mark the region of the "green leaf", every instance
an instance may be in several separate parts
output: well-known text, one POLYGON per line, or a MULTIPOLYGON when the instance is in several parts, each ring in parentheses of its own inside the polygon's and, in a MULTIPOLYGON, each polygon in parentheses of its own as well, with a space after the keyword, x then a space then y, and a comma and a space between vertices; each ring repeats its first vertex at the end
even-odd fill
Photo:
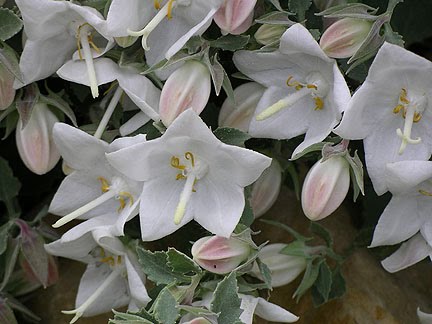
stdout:
POLYGON ((258 267, 262 277, 267 289, 272 289, 271 282, 271 272, 268 266, 264 263, 258 258, 256 259, 258 266, 258 267))
POLYGON ((5 41, 10 38, 12 37, 20 31, 23 25, 22 21, 21 20, 14 12, 9 9, 5 8, 0 8, 0 40, 5 41))
POLYGON ((291 26, 295 24, 295 22, 294 22, 288 18, 289 14, 285 12, 275 11, 266 14, 254 20, 258 23, 263 24, 275 25, 290 26, 291 26))
POLYGON ((153 313, 156 319, 160 322, 164 324, 175 324, 177 319, 179 316, 179 310, 176 306, 178 305, 176 300, 167 287, 160 292, 152 307, 154 311, 153 313))
POLYGON ((295 292, 293 296, 297 299, 297 302, 306 292, 309 288, 313 286, 318 277, 321 263, 324 262, 324 259, 320 259, 316 262, 313 261, 315 260, 309 260, 302 280, 300 284, 295 292))
POLYGON ((4 274, 0 287, 0 291, 3 291, 7 284, 8 284, 10 276, 11 276, 14 270, 18 255, 20 248, 20 244, 19 239, 10 239, 9 242, 6 252, 5 257, 5 263, 4 268, 5 266, 4 274))
POLYGON ((223 280, 219 282, 215 290, 210 306, 210 310, 214 312, 219 314, 218 319, 218 323, 235 323, 239 321, 239 318, 242 312, 241 307, 240 309, 241 302, 238 296, 238 292, 237 281, 235 272, 231 272, 228 276, 226 276, 223 280))
POLYGON ((7 204, 6 205, 10 203, 12 199, 16 197, 21 187, 19 180, 13 176, 13 173, 6 160, 0 157, 0 200, 7 204))
POLYGON ((280 2, 280 0, 267 0, 272 4, 273 4, 274 7, 280 11, 284 11, 285 10, 281 7, 280 2))
POLYGON ((11 308, 7 305, 7 301, 0 297, 0 323, 5 324, 18 324, 18 323, 11 308))
POLYGON ((309 247, 302 241, 297 240, 286 245, 280 252, 282 254, 293 256, 304 257, 306 258, 310 256, 309 253, 309 247))
POLYGON ((310 224, 310 228, 311 232, 317 235, 323 239, 326 243, 328 247, 332 247, 333 245, 333 240, 328 230, 324 227, 315 222, 311 222, 310 224))
POLYGON ((202 272, 201 268, 190 258, 186 255, 180 252, 173 248, 169 248, 167 254, 168 266, 172 268, 174 272, 183 274, 188 275, 198 274, 202 272))
POLYGON ((40 322, 41 320, 40 318, 29 309, 11 295, 9 294, 3 293, 8 305, 14 310, 22 313, 26 316, 31 320, 35 322, 40 322))
POLYGON ((20 70, 19 64, 18 57, 17 53, 9 46, 5 43, 0 42, 0 64, 1 64, 20 81, 23 82, 22 74, 20 70))
POLYGON ((244 225, 248 227, 253 223, 255 218, 253 210, 250 203, 251 187, 249 186, 247 187, 246 187, 244 191, 245 193, 245 206, 241 217, 239 223, 244 225))
POLYGON ((220 140, 226 144, 244 147, 244 142, 248 140, 252 137, 250 135, 235 128, 225 127, 219 127, 213 132, 216 137, 220 140))
POLYGON ((341 297, 345 294, 346 290, 346 286, 344 277, 343 277, 339 267, 333 271, 332 276, 332 285, 331 290, 329 296, 329 300, 341 297))
POLYGON ((291 11, 297 14, 298 20, 298 21, 302 22, 305 18, 306 11, 309 9, 312 3, 312 1, 310 0, 289 0, 289 5, 290 11, 291 11))
POLYGON ((234 35, 228 34, 217 39, 209 42, 210 46, 215 48, 219 48, 223 50, 234 51, 242 49, 248 44, 250 37, 249 35, 234 35))
MULTIPOLYGON (((114 314, 115 314, 114 319, 110 319, 109 322, 111 324, 154 324, 155 322, 142 317, 142 316, 136 314, 126 313, 119 312, 115 310, 112 310, 114 314)), ((154 320, 153 316, 152 319, 154 320)))
POLYGON ((319 274, 317 279, 314 285, 323 298, 326 303, 328 300, 332 284, 332 274, 330 269, 326 262, 322 262, 320 267, 319 270, 319 274))
POLYGON ((322 151, 323 147, 328 144, 335 144, 331 142, 319 142, 321 143, 316 143, 309 146, 302 151, 298 153, 289 160, 291 160, 293 161, 298 159, 308 154, 313 152, 322 151))
POLYGON ((13 223, 14 222, 8 222, 6 223, 0 227, 0 255, 1 255, 5 252, 7 248, 7 244, 9 235, 9 229, 12 227, 13 223))
POLYGON ((190 277, 174 272, 168 264, 168 256, 166 252, 160 252, 162 251, 154 252, 148 251, 141 247, 137 247, 137 252, 142 271, 148 276, 148 279, 158 284, 170 284, 174 282, 178 282, 181 283, 186 282, 190 282, 190 277))
POLYGON ((58 109, 66 115, 72 122, 74 126, 78 127, 78 125, 76 119, 75 114, 67 102, 59 95, 51 90, 45 84, 45 87, 48 93, 48 96, 40 96, 41 100, 42 101, 49 105, 54 107, 58 109))
MULTIPOLYGON (((363 180, 364 176, 363 164, 358 156, 357 151, 355 151, 353 156, 352 157, 348 155, 346 157, 347 161, 349 162, 351 174, 353 175, 352 180, 355 189, 359 190, 362 194, 363 195, 365 195, 364 190, 364 184, 363 180)), ((356 192, 354 195, 354 201, 356 201, 356 192)), ((357 195, 358 197, 358 192, 357 195)))
POLYGON ((217 314, 203 307, 192 306, 186 305, 179 305, 177 308, 186 312, 194 315, 198 317, 205 316, 205 317, 209 316, 213 316, 217 317, 217 314))

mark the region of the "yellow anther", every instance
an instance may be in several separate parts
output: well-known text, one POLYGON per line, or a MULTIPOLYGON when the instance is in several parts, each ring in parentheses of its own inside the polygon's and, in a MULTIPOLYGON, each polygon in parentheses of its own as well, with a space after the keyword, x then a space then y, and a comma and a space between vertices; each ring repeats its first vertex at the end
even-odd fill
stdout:
POLYGON ((81 51, 81 48, 80 39, 78 36, 77 40, 77 44, 78 54, 80 60, 84 60, 83 59, 81 51))
POLYGON ((180 170, 184 170, 186 168, 185 166, 180 164, 180 161, 178 157, 174 156, 172 156, 171 161, 171 166, 175 168, 180 170))
POLYGON ((317 90, 318 89, 316 85, 312 84, 307 84, 306 86, 307 88, 317 90))
POLYGON ((108 265, 113 266, 115 265, 115 261, 113 257, 114 256, 107 256, 109 257, 105 257, 100 260, 100 262, 110 264, 108 265))
POLYGON ((89 23, 85 23, 81 25, 78 28, 76 35, 77 41, 77 45, 78 53, 80 60, 83 60, 82 53, 81 54, 81 49, 80 38, 81 28, 87 25, 87 26, 91 26, 90 25, 89 23))
POLYGON ((101 182, 101 189, 103 193, 105 193, 109 191, 110 190, 110 186, 108 181, 105 178, 101 177, 96 178, 101 182))
POLYGON ((393 113, 398 114, 403 108, 404 110, 404 106, 400 104, 398 105, 395 107, 394 106, 393 113))
POLYGON ((419 122, 421 120, 422 116, 420 113, 416 112, 414 113, 413 122, 415 123, 419 122))
POLYGON ((100 253, 102 258, 104 258, 106 255, 105 250, 103 248, 99 248, 101 249, 101 253, 100 253))
POLYGON ((126 205, 125 199, 126 197, 129 201, 129 205, 132 206, 134 201, 133 197, 129 192, 125 192, 123 191, 119 193, 119 198, 118 198, 120 205, 118 212, 119 212, 124 209, 126 205))
POLYGON ((161 9, 160 8, 160 4, 161 0, 154 0, 154 8, 157 10, 161 9))
POLYGON ((187 178, 182 174, 182 173, 178 173, 176 176, 176 180, 179 180, 187 178))
POLYGON ((293 76, 289 76, 286 82, 287 86, 290 87, 295 87, 295 88, 297 91, 303 88, 304 86, 300 83, 297 81, 291 81, 293 78, 293 76))
POLYGON ((117 264, 121 264, 122 260, 122 258, 119 254, 119 256, 117 256, 117 264))
POLYGON ((169 0, 167 4, 167 18, 170 19, 172 18, 172 13, 173 5, 175 1, 176 0, 169 0))
POLYGON ((407 93, 406 89, 402 88, 400 94, 399 98, 400 102, 404 103, 405 104, 411 103, 410 102, 407 97, 407 93))
POLYGON ((321 99, 323 98, 318 97, 314 97, 315 105, 315 110, 319 110, 323 109, 324 103, 325 102, 321 99))
POLYGON ((432 193, 425 190, 420 190, 422 189, 418 190, 420 194, 430 197, 432 197, 432 193))
POLYGON ((186 159, 191 161, 192 168, 193 167, 195 167, 195 163, 193 154, 191 152, 187 152, 186 151, 185 156, 186 159))
POLYGON ((195 179, 193 183, 192 192, 196 192, 195 185, 197 181, 197 179, 195 179))

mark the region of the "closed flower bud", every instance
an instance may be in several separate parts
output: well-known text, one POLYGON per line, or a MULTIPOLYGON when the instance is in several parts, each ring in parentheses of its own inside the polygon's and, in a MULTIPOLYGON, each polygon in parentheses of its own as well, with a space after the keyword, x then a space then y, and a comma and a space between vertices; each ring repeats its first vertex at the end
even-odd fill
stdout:
POLYGON ((304 213, 311 220, 316 221, 325 218, 338 208, 345 198, 349 188, 350 180, 349 163, 343 156, 333 156, 322 162, 318 161, 311 169, 308 173, 303 184, 301 200, 304 213))
POLYGON ((238 35, 246 31, 252 25, 254 12, 253 11, 257 0, 225 0, 224 3, 216 13, 214 17, 214 20, 219 27, 220 27, 223 34, 231 34, 238 35))
POLYGON ((213 273, 222 274, 228 273, 238 267, 241 263, 247 259, 251 251, 251 247, 247 242, 234 238, 226 238, 218 236, 210 236, 208 237, 204 237, 195 242, 192 247, 192 255, 194 260, 203 268, 213 273))
POLYGON ((251 194, 250 201, 255 217, 257 218, 261 216, 267 212, 272 206, 276 200, 279 194, 282 180, 282 171, 280 166, 278 162, 273 159, 272 163, 269 168, 267 168, 253 185, 251 194))
POLYGON ((355 54, 358 49, 359 49, 369 33, 373 24, 373 21, 353 18, 344 18, 332 24, 322 35, 320 41, 320 46, 325 53, 330 57, 335 58, 348 58, 355 54))
POLYGON ((60 158, 60 156, 54 144, 52 136, 52 130, 55 123, 59 121, 55 114, 51 112, 47 105, 42 103, 36 103, 31 114, 30 119, 23 130, 22 123, 21 117, 18 121, 16 132, 16 141, 19 154, 25 165, 33 172, 40 175, 47 173, 56 165, 60 158))
POLYGON ((162 122, 168 127, 173 122, 175 118, 188 108, 192 108, 197 114, 200 114, 206 105, 210 96, 211 86, 210 73, 207 67, 203 64, 197 61, 192 60, 185 63, 169 76, 161 92, 159 111, 162 122))
POLYGON ((224 102, 220 111, 219 118, 219 126, 235 128, 248 133, 250 123, 257 106, 264 92, 265 88, 259 84, 254 82, 250 82, 239 86, 234 91, 234 96, 235 104, 228 97, 224 102))
POLYGON ((0 110, 3 110, 9 107, 12 103, 14 99, 16 90, 15 90, 13 86, 15 78, 13 74, 3 65, 0 62, 0 110))
POLYGON ((283 33, 287 30, 287 26, 279 25, 275 25, 263 24, 263 25, 259 27, 254 36, 256 40, 259 44, 266 45, 268 45, 277 42, 275 41, 279 41, 283 33))
MULTIPOLYGON (((279 287, 287 284, 291 282, 301 273, 305 270, 307 263, 305 258, 297 256, 293 256, 282 254, 279 252, 287 245, 282 243, 277 243, 275 244, 270 244, 263 247, 259 252, 258 256, 262 262, 266 264, 271 273, 271 283, 272 287, 279 287)), ((257 265, 255 263, 252 271, 256 277, 263 279, 257 265)))

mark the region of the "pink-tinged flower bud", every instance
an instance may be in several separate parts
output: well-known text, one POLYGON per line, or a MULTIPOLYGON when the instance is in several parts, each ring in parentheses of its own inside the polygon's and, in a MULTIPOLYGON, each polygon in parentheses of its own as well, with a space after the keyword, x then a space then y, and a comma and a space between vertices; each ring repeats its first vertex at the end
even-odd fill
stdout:
POLYGON ((223 104, 219 114, 219 126, 235 128, 248 133, 250 123, 257 106, 264 92, 265 88, 259 84, 254 82, 250 82, 239 86, 234 90, 234 96, 235 104, 228 97, 223 104))
POLYGON ((14 99, 16 90, 15 90, 13 86, 15 78, 13 74, 2 64, 0 62, 0 110, 3 110, 9 107, 12 103, 14 99))
POLYGON ((270 167, 265 170, 258 179, 253 185, 250 200, 251 205, 256 219, 266 213, 272 206, 276 200, 279 194, 281 186, 282 180, 282 170, 278 162, 273 159, 270 167))
POLYGON ((322 162, 318 161, 311 169, 308 173, 303 184, 301 200, 304 213, 311 220, 316 221, 325 218, 338 208, 345 198, 349 188, 350 180, 349 163, 343 156, 333 156, 322 162))
POLYGON ((59 121, 55 114, 51 112, 47 105, 42 103, 36 103, 34 107, 29 120, 23 130, 22 126, 23 124, 21 118, 18 121, 16 131, 16 141, 19 154, 25 165, 33 172, 40 175, 47 173, 56 165, 60 158, 60 156, 54 144, 52 136, 52 130, 55 123, 59 121))
POLYGON ((264 25, 260 26, 254 35, 255 38, 258 43, 263 45, 267 45, 277 42, 275 41, 279 41, 283 33, 287 30, 287 26, 279 25, 262 24, 264 25))
POLYGON ((224 3, 216 13, 214 17, 214 20, 219 27, 220 27, 223 34, 231 34, 238 35, 246 31, 252 25, 254 12, 253 11, 257 0, 225 0, 224 3))
MULTIPOLYGON (((301 273, 305 270, 307 263, 305 258, 297 256, 293 256, 282 254, 279 252, 287 245, 282 243, 277 243, 275 244, 270 244, 265 246, 259 251, 258 256, 262 262, 266 264, 271 273, 271 283, 272 287, 279 287, 287 284, 293 281, 301 273)), ((255 263, 252 271, 258 278, 263 279, 257 265, 255 263)))
POLYGON ((163 88, 161 93, 159 111, 162 122, 168 127, 172 123, 176 117, 189 108, 191 108, 199 115, 207 104, 210 95, 211 85, 210 72, 206 66, 198 61, 193 60, 185 63, 169 76, 163 88))
POLYGON ((241 263, 247 259, 251 251, 251 247, 248 243, 236 238, 226 238, 218 236, 211 236, 207 237, 203 237, 194 243, 191 250, 193 258, 201 267, 213 273, 222 274, 228 273, 238 267, 241 263))
POLYGON ((358 49, 359 49, 369 33, 373 24, 373 21, 353 18, 344 18, 332 24, 322 35, 320 41, 320 46, 325 53, 330 57, 335 58, 348 58, 355 54, 358 49))

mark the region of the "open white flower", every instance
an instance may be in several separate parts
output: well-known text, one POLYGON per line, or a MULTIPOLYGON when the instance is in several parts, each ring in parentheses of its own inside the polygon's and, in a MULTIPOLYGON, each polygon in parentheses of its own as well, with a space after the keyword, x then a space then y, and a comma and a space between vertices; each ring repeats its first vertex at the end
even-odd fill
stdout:
MULTIPOLYGON (((108 83, 117 80, 118 86, 110 102, 95 134, 96 137, 100 138, 116 106, 121 99, 124 92, 130 99, 141 111, 134 116, 120 128, 120 133, 124 136, 133 132, 150 120, 159 121, 160 119, 158 112, 161 91, 146 77, 132 67, 127 66, 121 67, 113 61, 107 58, 96 58, 94 62, 95 71, 99 85, 108 83)), ((60 68, 57 73, 62 79, 89 86, 88 72, 85 63, 81 61, 69 61, 60 68)))
POLYGON ((249 132, 252 136, 279 139, 288 139, 306 133, 304 141, 295 149, 293 156, 302 151, 308 146, 321 141, 327 137, 340 120, 342 112, 350 98, 350 92, 343 76, 339 70, 336 61, 327 57, 307 29, 300 24, 296 24, 288 29, 281 37, 279 50, 272 52, 263 52, 239 51, 234 54, 234 63, 241 72, 267 88, 257 106, 256 113, 250 124, 249 132))
POLYGON ((138 181, 145 181, 141 197, 140 210, 142 240, 156 240, 168 235, 193 219, 214 234, 228 238, 240 219, 245 204, 244 187, 255 181, 270 164, 272 160, 263 155, 250 150, 225 144, 218 140, 196 113, 189 109, 180 115, 160 138, 117 151, 106 156, 113 166, 129 177, 138 181))
POLYGON ((72 241, 64 242, 60 239, 44 246, 48 253, 80 261, 88 264, 86 270, 81 279, 76 300, 76 309, 62 312, 66 314, 75 314, 70 323, 74 323, 82 316, 92 316, 110 311, 112 309, 128 305, 128 310, 137 311, 141 308, 146 306, 150 300, 145 287, 145 276, 141 271, 135 254, 117 238, 100 228, 85 234, 72 241))
POLYGON ((337 134, 346 139, 363 139, 367 169, 373 183, 375 191, 380 195, 390 189, 386 185, 385 168, 387 163, 408 160, 428 160, 431 155, 432 143, 431 127, 432 123, 432 89, 430 85, 432 81, 432 63, 425 59, 398 46, 386 43, 378 51, 375 59, 370 68, 368 76, 362 86, 356 91, 345 112, 341 124, 334 130, 337 134))
POLYGON ((399 243, 408 239, 420 231, 423 237, 432 245, 432 218, 430 212, 432 205, 432 162, 428 161, 403 161, 387 164, 386 172, 387 186, 393 194, 391 201, 385 209, 375 229, 374 236, 371 245, 373 247, 381 245, 390 245, 399 243))
POLYGON ((80 130, 65 124, 57 123, 53 131, 55 143, 66 164, 74 171, 64 179, 52 201, 49 209, 51 213, 63 216, 52 226, 59 227, 76 218, 85 219, 99 216, 83 227, 96 226, 101 223, 112 224, 115 235, 122 235, 124 223, 137 214, 136 210, 139 202, 139 197, 142 187, 142 183, 132 180, 120 173, 109 165, 105 154, 132 145, 146 141, 144 135, 138 135, 134 137, 117 139, 113 143, 109 144, 90 135, 80 130), (111 215, 117 213, 117 219, 111 215))
POLYGON ((118 6, 124 7, 124 1, 120 0, 114 0, 110 7, 110 11, 108 15, 108 22, 110 30, 115 31, 115 36, 142 36, 142 43, 143 47, 146 51, 146 58, 149 65, 157 63, 165 58, 169 59, 181 49, 192 36, 200 35, 209 27, 216 12, 223 2, 222 0, 174 0, 136 1, 132 1, 128 3, 127 14, 118 10, 118 6))
POLYGON ((113 39, 108 34, 105 21, 102 15, 94 8, 79 5, 66 1, 42 0, 17 0, 16 2, 21 12, 24 24, 24 29, 27 39, 20 61, 20 67, 25 84, 16 83, 17 88, 51 75, 67 61, 72 59, 72 54, 78 50, 76 59, 84 59, 87 67, 93 97, 98 97, 97 80, 94 72, 93 57, 98 57, 113 46, 113 39))
POLYGON ((249 324, 253 324, 253 318, 254 314, 268 321, 280 323, 291 323, 296 322, 299 318, 293 314, 279 306, 275 304, 271 303, 260 297, 256 297, 249 295, 238 294, 241 299, 241 306, 240 306, 243 311, 240 316, 240 320, 244 323, 249 324))

